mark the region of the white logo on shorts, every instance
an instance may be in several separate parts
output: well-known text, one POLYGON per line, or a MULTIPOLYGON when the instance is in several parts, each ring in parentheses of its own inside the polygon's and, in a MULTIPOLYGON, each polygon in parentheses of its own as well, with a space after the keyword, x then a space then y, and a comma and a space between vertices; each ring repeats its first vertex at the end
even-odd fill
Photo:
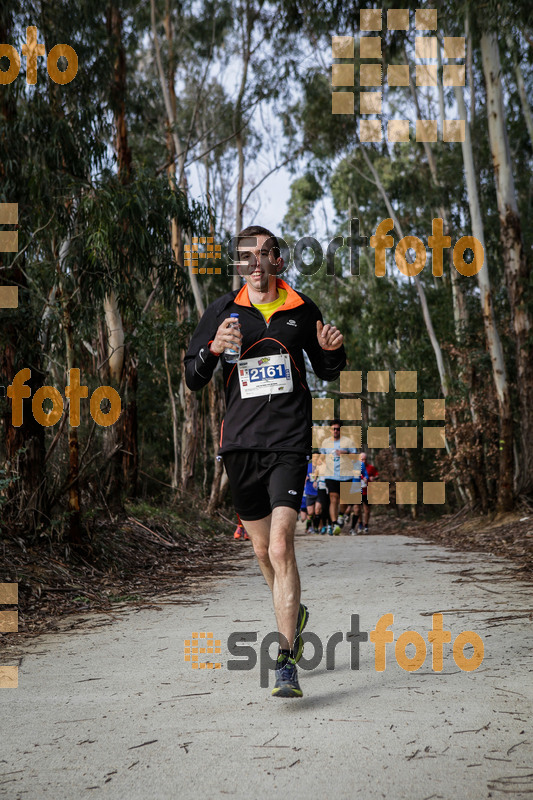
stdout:
POLYGON ((294 490, 288 490, 288 493, 292 495, 296 495, 298 493, 294 490))
POLYGON ((287 324, 292 326, 297 327, 297 324, 295 320, 291 319, 290 318, 287 322, 287 324))

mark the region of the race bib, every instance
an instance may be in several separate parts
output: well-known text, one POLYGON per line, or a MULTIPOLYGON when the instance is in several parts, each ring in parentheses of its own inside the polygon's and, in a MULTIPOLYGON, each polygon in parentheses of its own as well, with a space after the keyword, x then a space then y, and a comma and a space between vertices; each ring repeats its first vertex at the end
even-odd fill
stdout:
POLYGON ((293 388, 290 360, 289 354, 278 354, 280 355, 265 356, 251 359, 239 360, 237 365, 238 369, 241 395, 243 399, 265 395, 273 395, 291 392, 293 388))

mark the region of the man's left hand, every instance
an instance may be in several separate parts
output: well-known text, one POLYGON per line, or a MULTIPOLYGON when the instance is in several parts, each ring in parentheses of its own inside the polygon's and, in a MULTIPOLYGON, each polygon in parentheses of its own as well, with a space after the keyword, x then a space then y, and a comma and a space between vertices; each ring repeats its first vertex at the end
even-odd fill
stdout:
POLYGON ((317 337, 320 347, 324 350, 330 351, 339 349, 343 343, 343 336, 337 328, 333 325, 328 324, 324 325, 320 320, 317 320, 317 337))

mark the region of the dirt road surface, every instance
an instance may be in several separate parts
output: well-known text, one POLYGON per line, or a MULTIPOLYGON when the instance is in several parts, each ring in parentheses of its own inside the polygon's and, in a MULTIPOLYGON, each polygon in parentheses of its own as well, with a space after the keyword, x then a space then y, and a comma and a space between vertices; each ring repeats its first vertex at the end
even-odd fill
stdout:
MULTIPOLYGON (((310 609, 309 630, 318 636, 325 650, 321 662, 311 670, 299 669, 303 699, 285 700, 271 697, 272 672, 267 689, 260 686, 261 640, 275 628, 271 599, 255 561, 247 561, 236 575, 210 579, 189 596, 164 596, 155 608, 132 609, 111 615, 92 614, 62 620, 62 629, 23 643, 11 657, 10 664, 19 664, 19 687, 0 691, 0 797, 75 800, 79 798, 250 798, 284 796, 292 798, 389 798, 400 800, 468 800, 533 796, 533 592, 530 584, 514 580, 508 561, 481 554, 464 554, 403 536, 297 536, 297 546, 303 591, 302 600, 310 609), (356 614, 362 631, 371 634, 382 615, 393 613, 393 642, 385 644, 385 670, 375 670, 376 645, 370 640, 359 642, 359 669, 354 668, 356 646, 346 638, 356 614), (221 669, 193 668, 184 656, 184 642, 195 634, 210 633, 221 643, 221 654, 198 658, 222 663, 221 669), (464 631, 474 631, 483 641, 483 661, 473 672, 460 669, 453 657, 453 641, 464 631), (396 642, 404 631, 416 631, 425 642, 426 658, 416 671, 406 671, 396 661, 396 642), (251 646, 259 659, 254 669, 228 669, 228 660, 238 660, 228 651, 228 636, 236 632, 258 634, 251 646), (452 639, 444 648, 443 670, 434 671, 429 636, 433 613, 440 613, 452 639), (337 632, 334 669, 326 669, 326 645, 337 632)), ((477 651, 467 644, 463 658, 475 657, 477 651)), ((406 645, 405 656, 414 657, 415 645, 406 645)), ((305 658, 313 656, 313 644, 307 643, 305 658)), ((246 543, 228 542, 228 547, 251 547, 246 543)))

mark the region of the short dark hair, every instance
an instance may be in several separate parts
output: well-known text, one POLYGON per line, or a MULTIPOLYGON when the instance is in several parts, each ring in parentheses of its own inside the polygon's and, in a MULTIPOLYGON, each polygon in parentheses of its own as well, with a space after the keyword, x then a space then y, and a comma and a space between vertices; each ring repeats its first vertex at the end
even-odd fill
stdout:
POLYGON ((334 419, 330 422, 330 426, 337 425, 341 426, 341 422, 340 419, 334 419))
POLYGON ((237 236, 237 246, 241 239, 245 238, 261 236, 267 236, 273 243, 271 248, 274 252, 275 259, 280 258, 280 249, 278 239, 271 231, 260 225, 252 225, 244 228, 237 236))

